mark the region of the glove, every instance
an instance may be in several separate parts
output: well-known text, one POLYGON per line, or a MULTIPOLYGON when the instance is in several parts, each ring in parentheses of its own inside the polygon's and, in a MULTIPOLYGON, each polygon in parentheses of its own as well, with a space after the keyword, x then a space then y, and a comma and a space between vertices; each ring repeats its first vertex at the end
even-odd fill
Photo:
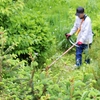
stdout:
POLYGON ((66 38, 68 39, 72 36, 70 34, 65 34, 66 38))
POLYGON ((78 41, 77 43, 79 46, 83 44, 81 41, 78 41))

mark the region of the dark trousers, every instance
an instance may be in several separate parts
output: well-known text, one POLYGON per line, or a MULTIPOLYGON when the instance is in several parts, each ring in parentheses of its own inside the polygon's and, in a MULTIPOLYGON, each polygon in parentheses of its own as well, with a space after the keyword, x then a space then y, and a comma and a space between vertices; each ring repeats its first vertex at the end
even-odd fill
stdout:
POLYGON ((87 44, 83 44, 78 47, 76 47, 76 65, 79 66, 82 64, 82 53, 84 50, 85 56, 85 62, 89 64, 90 62, 89 53, 89 49, 90 45, 88 46, 87 44))

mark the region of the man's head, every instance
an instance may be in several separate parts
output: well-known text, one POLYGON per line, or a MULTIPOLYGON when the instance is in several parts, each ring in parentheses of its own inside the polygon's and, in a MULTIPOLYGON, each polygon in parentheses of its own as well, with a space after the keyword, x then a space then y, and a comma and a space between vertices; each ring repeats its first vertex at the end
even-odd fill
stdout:
POLYGON ((78 16, 81 20, 83 18, 85 14, 84 13, 84 8, 82 7, 78 7, 76 10, 76 16, 78 16))

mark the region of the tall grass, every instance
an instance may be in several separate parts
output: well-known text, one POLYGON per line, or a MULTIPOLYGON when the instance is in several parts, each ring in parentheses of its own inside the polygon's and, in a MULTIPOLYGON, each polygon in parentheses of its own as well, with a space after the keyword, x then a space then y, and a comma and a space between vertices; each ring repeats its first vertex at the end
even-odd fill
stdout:
POLYGON ((99 14, 100 7, 99 9, 100 4, 99 0, 83 0, 85 1, 81 0, 79 1, 73 0, 27 0, 29 1, 24 1, 26 2, 26 6, 32 10, 33 10, 34 14, 36 12, 42 12, 39 14, 43 14, 43 15, 45 19, 45 21, 49 23, 49 25, 50 31, 52 36, 53 34, 56 38, 56 46, 60 51, 60 49, 64 49, 64 50, 70 46, 68 40, 67 42, 64 34, 70 32, 70 31, 73 26, 75 20, 75 16, 76 8, 79 6, 83 6, 85 9, 85 13, 90 16, 90 17, 92 20, 93 30, 96 35, 98 35, 100 27, 99 20, 98 22, 100 13, 99 14))

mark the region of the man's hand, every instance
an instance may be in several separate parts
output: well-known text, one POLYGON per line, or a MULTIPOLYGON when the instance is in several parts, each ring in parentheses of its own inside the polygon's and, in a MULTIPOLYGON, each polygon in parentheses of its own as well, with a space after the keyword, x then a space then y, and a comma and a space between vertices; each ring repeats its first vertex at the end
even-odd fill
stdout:
POLYGON ((68 40, 71 36, 71 35, 66 33, 65 35, 68 40))
POLYGON ((78 41, 77 43, 79 46, 83 44, 81 41, 78 41))

